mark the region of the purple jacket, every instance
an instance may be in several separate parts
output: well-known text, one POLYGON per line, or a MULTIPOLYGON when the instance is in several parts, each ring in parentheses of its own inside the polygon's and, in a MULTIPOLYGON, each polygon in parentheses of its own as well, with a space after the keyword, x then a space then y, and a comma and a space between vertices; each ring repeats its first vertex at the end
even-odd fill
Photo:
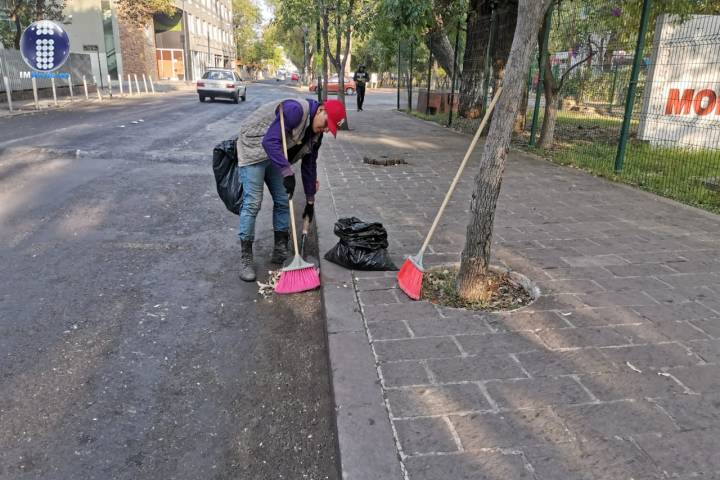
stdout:
MULTIPOLYGON (((283 151, 279 112, 263 137, 262 145, 273 165, 281 170, 283 177, 294 175, 289 160, 285 158, 283 151)), ((312 147, 310 152, 302 158, 301 171, 305 195, 308 202, 314 202, 316 190, 317 170, 317 158, 322 139, 322 134, 318 134, 316 143, 312 147)), ((294 100, 285 100, 283 106, 286 135, 299 126, 303 116, 302 106, 294 100)), ((308 124, 310 126, 320 104, 315 100, 307 98, 310 105, 308 124)), ((311 128, 304 133, 303 144, 313 140, 314 135, 311 128)), ((288 154, 291 159, 294 157, 292 149, 288 154)))

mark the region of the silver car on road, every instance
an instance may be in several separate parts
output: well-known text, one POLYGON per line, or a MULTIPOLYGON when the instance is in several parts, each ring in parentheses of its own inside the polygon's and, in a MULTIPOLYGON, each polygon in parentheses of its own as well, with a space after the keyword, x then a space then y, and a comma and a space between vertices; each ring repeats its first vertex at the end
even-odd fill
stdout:
POLYGON ((239 99, 246 100, 246 87, 236 72, 231 69, 212 68, 207 70, 196 84, 198 94, 200 102, 204 102, 208 96, 212 101, 216 98, 228 98, 234 101, 234 103, 238 103, 239 99))

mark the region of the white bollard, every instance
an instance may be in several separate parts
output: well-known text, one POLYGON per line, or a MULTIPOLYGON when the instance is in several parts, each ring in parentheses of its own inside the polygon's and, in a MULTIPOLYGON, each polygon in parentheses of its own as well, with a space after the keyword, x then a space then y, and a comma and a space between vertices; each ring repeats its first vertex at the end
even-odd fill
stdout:
POLYGON ((128 81, 128 89, 129 95, 132 95, 132 86, 131 75, 129 74, 127 75, 128 81))
POLYGON ((147 94, 149 93, 148 88, 147 80, 146 79, 146 75, 144 74, 141 76, 143 77, 144 89, 145 93, 147 94))
POLYGON ((119 86, 120 96, 124 96, 123 85, 122 77, 118 75, 118 80, 119 86))
POLYGON ((33 91, 35 107, 38 111, 40 108, 38 97, 37 84, 36 79, 34 76, 31 80, 33 91))
POLYGON ((150 76, 149 79, 151 90, 153 95, 154 93, 155 95, 155 91, 152 76, 150 76))
POLYGON ((101 90, 97 82, 97 80, 95 76, 93 74, 93 83, 95 84, 97 96, 99 101, 103 101, 102 100, 101 90))
POLYGON ((83 77, 83 83, 85 96, 86 100, 90 100, 89 99, 86 76, 84 74, 83 77))
POLYGON ((72 78, 70 74, 68 77, 68 86, 70 97, 71 102, 75 101, 74 100, 73 87, 72 82, 72 78))
POLYGON ((57 98, 55 82, 55 78, 53 77, 51 77, 51 84, 53 96, 53 101, 55 106, 57 106, 58 105, 57 98))
POLYGON ((110 76, 108 73, 107 77, 108 83, 108 90, 110 98, 112 98, 113 94, 112 89, 112 81, 110 76))
POLYGON ((13 111, 12 98, 12 97, 9 80, 7 76, 3 77, 5 87, 8 104, 9 110, 11 112, 13 111))
POLYGON ((134 77, 136 90, 137 94, 140 94, 140 90, 139 85, 138 78, 136 74, 133 74, 134 77))

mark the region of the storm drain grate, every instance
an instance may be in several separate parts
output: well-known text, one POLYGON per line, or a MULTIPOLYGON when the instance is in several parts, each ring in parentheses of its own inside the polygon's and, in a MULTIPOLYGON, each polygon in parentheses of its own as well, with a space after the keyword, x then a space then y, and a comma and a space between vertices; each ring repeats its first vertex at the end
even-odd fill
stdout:
POLYGON ((379 158, 374 158, 365 156, 363 159, 363 163, 371 165, 385 166, 406 165, 410 165, 405 159, 401 158, 390 158, 384 155, 379 158))

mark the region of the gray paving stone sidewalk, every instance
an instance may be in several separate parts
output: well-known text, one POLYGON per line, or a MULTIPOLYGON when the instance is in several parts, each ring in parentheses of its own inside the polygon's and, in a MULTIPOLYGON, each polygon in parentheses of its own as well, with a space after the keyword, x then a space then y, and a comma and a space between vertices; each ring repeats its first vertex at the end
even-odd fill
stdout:
MULTIPOLYGON (((720 478, 717 441, 720 437, 720 218, 520 153, 511 153, 497 210, 493 261, 523 273, 536 282, 543 294, 533 305, 512 313, 476 314, 409 301, 396 287, 393 273, 353 272, 354 293, 325 282, 325 304, 358 303, 362 321, 362 346, 376 363, 371 375, 379 382, 403 474, 408 480, 507 479, 561 480, 590 479, 720 478)), ((330 202, 335 216, 318 219, 321 238, 330 238, 335 217, 353 216, 383 223, 389 231, 390 249, 398 265, 418 248, 469 142, 470 138, 383 108, 350 114, 351 130, 324 144, 320 162, 323 202, 330 202), (363 164, 363 157, 405 159, 409 165, 386 167, 363 164)), ((463 244, 472 178, 477 169, 478 153, 455 194, 424 261, 429 266, 458 261, 463 244)))

